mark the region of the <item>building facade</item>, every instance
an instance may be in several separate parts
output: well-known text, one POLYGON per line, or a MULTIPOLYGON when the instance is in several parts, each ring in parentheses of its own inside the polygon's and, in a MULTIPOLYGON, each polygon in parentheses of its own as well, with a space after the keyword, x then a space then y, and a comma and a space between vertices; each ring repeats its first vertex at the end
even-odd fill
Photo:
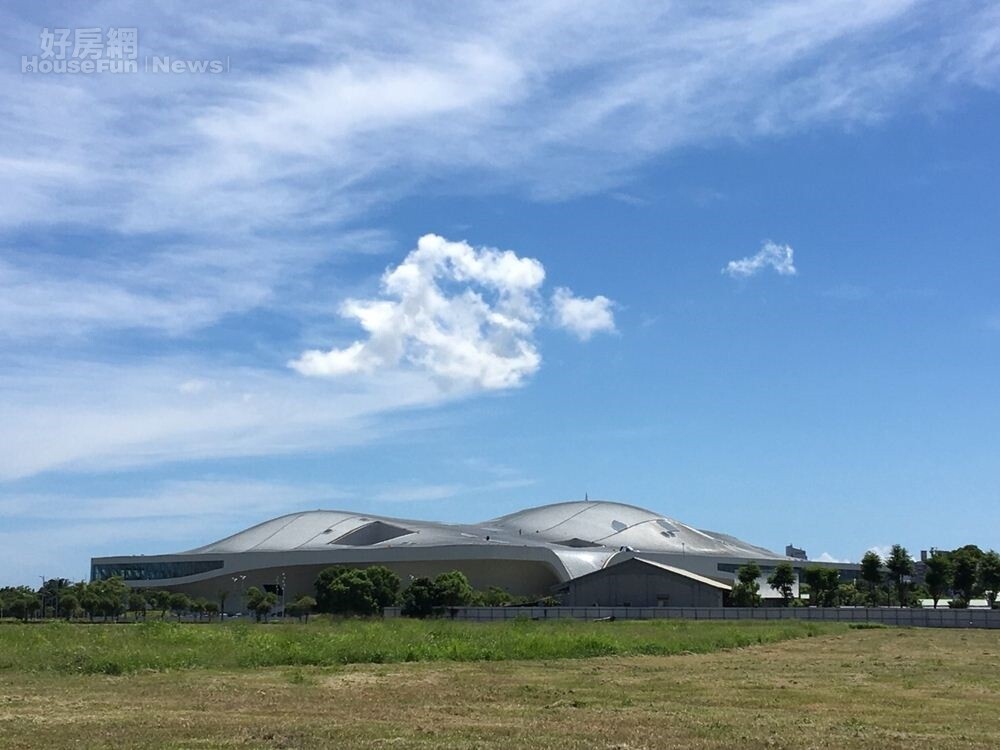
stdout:
POLYGON ((399 519, 342 511, 306 511, 275 518, 208 545, 178 554, 93 558, 91 576, 95 580, 119 576, 131 587, 182 591, 192 596, 225 601, 226 612, 242 611, 246 589, 255 586, 285 594, 288 601, 302 594, 313 594, 316 576, 329 566, 365 567, 379 564, 397 572, 405 585, 413 578, 461 569, 476 589, 498 586, 514 595, 546 597, 564 584, 639 556, 644 560, 731 586, 736 570, 751 559, 762 567, 761 594, 774 595, 764 580, 776 564, 795 560, 722 533, 698 529, 651 511, 620 503, 588 500, 535 507, 478 524, 466 525, 399 519))

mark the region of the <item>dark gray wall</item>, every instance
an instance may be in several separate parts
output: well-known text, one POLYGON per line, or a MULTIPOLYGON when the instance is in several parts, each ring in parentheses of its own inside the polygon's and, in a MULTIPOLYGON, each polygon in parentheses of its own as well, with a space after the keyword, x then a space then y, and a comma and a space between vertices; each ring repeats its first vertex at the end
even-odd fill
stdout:
POLYGON ((711 586, 671 572, 649 566, 625 562, 568 583, 568 589, 563 598, 565 606, 630 606, 635 607, 684 606, 719 607, 723 602, 723 591, 711 586))

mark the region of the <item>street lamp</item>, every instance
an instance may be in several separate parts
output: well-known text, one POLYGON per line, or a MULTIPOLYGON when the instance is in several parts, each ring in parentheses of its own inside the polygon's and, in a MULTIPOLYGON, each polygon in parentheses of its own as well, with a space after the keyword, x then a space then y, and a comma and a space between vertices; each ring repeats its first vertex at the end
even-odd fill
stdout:
POLYGON ((239 600, 240 608, 239 606, 240 613, 243 613, 244 607, 244 583, 247 576, 245 575, 232 576, 232 581, 234 582, 234 586, 238 581, 240 585, 240 602, 239 600))
POLYGON ((283 623, 285 620, 285 591, 286 575, 283 571, 277 579, 276 577, 276 584, 280 587, 281 597, 281 607, 282 611, 281 618, 283 623))

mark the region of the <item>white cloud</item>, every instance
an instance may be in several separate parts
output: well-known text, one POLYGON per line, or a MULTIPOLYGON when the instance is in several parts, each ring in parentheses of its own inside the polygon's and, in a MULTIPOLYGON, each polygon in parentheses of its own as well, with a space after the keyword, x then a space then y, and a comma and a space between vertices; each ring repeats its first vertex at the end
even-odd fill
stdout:
POLYGON ((221 538, 265 518, 309 507, 349 507, 349 493, 317 485, 230 479, 200 480, 155 482, 128 494, 78 495, 69 503, 64 495, 0 491, 0 516, 15 524, 13 531, 8 523, 0 532, 0 585, 29 582, 41 574, 77 579, 86 577, 91 556, 177 552, 221 538))
POLYGON ((890 557, 892 545, 888 544, 883 545, 874 545, 869 547, 865 552, 876 552, 883 561, 890 557))
POLYGON ((452 498, 461 493, 463 489, 461 485, 449 484, 414 484, 412 485, 401 485, 390 487, 375 493, 371 499, 376 502, 391 503, 439 501, 452 498))
MULTIPOLYGON (((225 479, 201 479, 165 481, 131 494, 81 496, 71 505, 60 495, 0 492, 0 515, 17 518, 22 521, 30 519, 73 525, 82 521, 184 518, 215 516, 225 519, 239 517, 259 520, 262 516, 279 514, 287 510, 348 501, 352 495, 345 491, 307 484, 225 479)), ((202 533, 200 529, 192 528, 193 532, 202 533)))
POLYGON ((423 373, 397 371, 372 374, 361 384, 335 389, 323 381, 305 380, 286 370, 209 366, 186 360, 162 360, 141 365, 120 363, 108 365, 29 359, 0 369, 0 480, 24 477, 55 469, 98 470, 229 457, 276 455, 305 451, 328 451, 369 441, 382 434, 385 416, 395 414, 393 431, 406 431, 408 417, 398 413, 435 405, 463 394, 446 392, 423 373), (185 383, 202 383, 207 387, 183 387, 185 383))
POLYGON ((819 562, 834 563, 850 563, 850 560, 838 558, 832 555, 827 552, 824 552, 814 559, 819 562))
MULTIPOLYGON (((399 295, 344 309, 369 335, 355 345, 305 356, 298 363, 317 371, 370 374, 342 388, 265 368, 289 356, 289 338, 317 323, 319 291, 336 299, 345 295, 329 286, 343 274, 320 274, 341 255, 388 245, 365 229, 373 212, 432 183, 437 195, 508 192, 555 199, 622 188, 642 164, 677 149, 772 137, 824 127, 860 128, 915 108, 932 112, 970 85, 1000 89, 996 50, 1000 13, 970 4, 962 13, 912 0, 790 0, 727 5, 725 12, 695 4, 581 3, 574 6, 529 2, 514 6, 467 3, 440 14, 399 4, 338 9, 322 3, 261 5, 246 13, 215 5, 125 7, 115 3, 60 6, 58 24, 68 27, 116 24, 124 14, 141 28, 142 53, 181 57, 232 56, 233 71, 223 76, 25 76, 8 68, 0 72, 0 228, 7 230, 0 247, 0 477, 23 476, 56 468, 96 468, 333 448, 377 436, 386 416, 460 396, 459 383, 493 389, 521 382, 539 367, 532 332, 546 313, 531 290, 524 309, 503 310, 499 289, 482 270, 473 280, 433 279, 453 329, 434 331, 432 300, 409 296, 419 312, 407 320, 421 336, 395 334, 382 314, 401 316, 399 295), (280 312, 272 340, 248 342, 241 316, 258 309, 280 312), (166 350, 194 352, 186 361, 149 361, 136 352, 164 351, 162 334, 173 337, 166 350), (222 322, 233 324, 224 337, 183 338, 222 322), (121 328, 135 337, 117 347, 105 346, 121 328), (478 297, 453 292, 456 285, 480 289, 478 297), (218 365, 228 356, 251 366, 218 365)), ((32 54, 45 21, 31 3, 6 11, 0 33, 4 48, 32 54)))
POLYGON ((376 502, 393 503, 436 501, 496 491, 525 488, 535 484, 534 480, 523 478, 507 478, 476 484, 444 484, 424 483, 403 484, 387 487, 375 493, 370 499, 376 502))
MULTIPOLYGON (((430 233, 420 238, 416 246, 397 267, 387 269, 382 278, 380 299, 348 299, 340 308, 341 316, 357 321, 368 336, 343 348, 307 351, 288 365, 307 376, 340 376, 390 370, 405 364, 427 372, 450 388, 504 389, 517 386, 538 369, 542 361, 532 336, 544 314, 539 292, 546 274, 540 261, 491 248, 474 248, 466 242, 452 242, 430 233)), ((611 301, 602 296, 590 300, 573 297, 570 290, 559 288, 553 299, 557 324, 585 339, 598 330, 612 330, 611 301)))
POLYGON ((556 288, 552 298, 553 313, 556 325, 569 331, 582 340, 588 340, 594 334, 600 332, 615 332, 613 309, 614 303, 606 297, 599 295, 593 298, 583 298, 574 296, 571 290, 564 287, 556 288))
POLYGON ((328 450, 369 441, 382 434, 387 416, 393 415, 393 431, 404 431, 415 419, 411 411, 459 399, 477 391, 514 387, 537 370, 542 360, 533 336, 547 314, 540 291, 545 275, 541 262, 428 234, 399 265, 386 271, 381 281, 385 299, 351 299, 343 304, 340 312, 361 325, 368 337, 341 349, 307 352, 291 364, 302 374, 359 376, 336 386, 321 378, 301 378, 284 369, 206 363, 201 357, 101 363, 16 355, 8 356, 0 370, 0 480, 31 476, 51 470, 102 470, 184 461, 328 450))
MULTIPOLYGON (((0 71, 1 227, 70 225, 142 240, 133 248, 96 253, 102 261, 67 272, 24 258, 14 270, 24 283, 1 284, 0 328, 5 335, 46 335, 54 329, 144 327, 175 334, 212 324, 224 316, 295 299, 276 295, 288 279, 304 276, 333 249, 303 253, 270 247, 278 236, 303 244, 305 233, 352 225, 370 209, 414 192, 427 179, 462 192, 511 187, 555 199, 627 184, 631 171, 654 156, 688 146, 775 136, 823 125, 857 127, 885 119, 917 102, 931 112, 967 84, 1000 89, 996 47, 1000 12, 972 4, 960 14, 913 0, 789 2, 729 5, 724 12, 695 5, 670 5, 653 12, 643 3, 560 5, 523 3, 516 10, 472 2, 444 16, 401 6, 339 10, 308 2, 240 14, 238 23, 227 9, 132 8, 145 54, 232 56, 233 72, 220 76, 30 76, 0 71), (168 253, 152 230, 183 238, 168 253), (206 252, 226 239, 230 250, 208 259, 206 252), (32 304, 30 289, 45 290, 46 305, 32 304)), ((31 9, 9 12, 0 33, 5 48, 32 52, 41 23, 31 9)), ((84 11, 64 6, 62 23, 83 25, 123 12, 110 2, 84 11)))
POLYGON ((754 255, 738 260, 730 261, 723 270, 723 273, 735 278, 747 278, 755 275, 763 269, 770 268, 780 275, 791 276, 797 273, 794 263, 792 246, 786 245, 780 245, 767 240, 759 252, 754 255))

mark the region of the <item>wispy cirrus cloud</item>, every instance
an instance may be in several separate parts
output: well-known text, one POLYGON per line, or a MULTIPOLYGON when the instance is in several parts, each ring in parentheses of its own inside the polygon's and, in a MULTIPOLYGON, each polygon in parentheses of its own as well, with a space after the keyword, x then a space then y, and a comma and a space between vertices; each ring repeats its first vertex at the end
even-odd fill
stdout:
MULTIPOLYGON (((544 201, 625 189, 638 168, 667 153, 827 128, 864 128, 918 108, 933 111, 970 86, 1000 90, 1000 14, 993 3, 960 0, 945 7, 915 0, 776 2, 713 5, 576 3, 464 4, 443 10, 387 3, 341 6, 309 1, 278 5, 73 3, 7 5, 0 12, 0 39, 13 58, 36 51, 41 27, 137 26, 143 55, 233 59, 232 72, 218 76, 30 76, 10 65, 0 68, 0 331, 0 478, 313 450, 327 451, 369 440, 405 425, 414 409, 442 404, 486 388, 520 383, 538 368, 536 341, 515 329, 549 313, 515 314, 487 305, 506 322, 468 312, 479 333, 441 345, 406 334, 399 360, 364 339, 357 350, 324 348, 351 335, 330 322, 339 299, 374 300, 364 282, 344 279, 335 264, 362 253, 399 249, 396 237, 377 225, 386 205, 433 189, 438 195, 512 193, 544 201), (301 377, 283 364, 308 346, 346 352, 326 366, 346 373, 336 380, 301 377)), ((565 296, 563 327, 582 337, 613 327, 609 302, 565 296)), ((96 523, 58 537, 38 532, 51 544, 82 534, 104 539, 96 523)), ((376 315, 383 307, 358 307, 352 322, 376 315)), ((150 534, 139 522, 121 534, 150 534)))
POLYGON ((115 1, 50 7, 43 20, 26 7, 6 9, 0 34, 4 48, 23 55, 37 51, 40 27, 132 23, 139 28, 142 54, 232 58, 232 72, 217 76, 49 76, 0 73, 0 136, 4 144, 0 227, 9 229, 0 280, 0 335, 9 340, 46 336, 52 329, 86 333, 132 328, 177 337, 231 317, 300 300, 299 284, 332 256, 357 251, 358 244, 334 239, 366 222, 372 209, 454 176, 462 191, 512 188, 552 200, 626 184, 632 171, 651 157, 685 146, 778 135, 821 125, 857 127, 890 117, 916 99, 933 108, 936 93, 963 86, 1000 87, 995 50, 1000 18, 990 4, 963 1, 961 11, 905 0, 878 3, 817 0, 728 6, 723 10, 679 6, 652 10, 645 4, 561 6, 556 3, 525 3, 515 10, 471 3, 444 16, 388 4, 345 10, 310 2, 231 13, 232 7, 136 8, 115 1), (117 242, 78 245, 71 267, 27 242, 19 229, 43 230, 61 227, 106 233, 117 242), (34 305, 31 290, 37 290, 54 304, 34 305))
POLYGON ((481 484, 468 484, 464 483, 448 484, 422 483, 398 484, 378 490, 370 499, 382 503, 396 503, 429 502, 471 497, 483 493, 529 487, 535 484, 534 480, 523 478, 509 478, 507 479, 497 479, 481 484))
MULTIPOLYGON (((398 371, 373 374, 362 383, 332 390, 322 381, 304 379, 287 370, 205 364, 193 359, 162 359, 139 364, 64 363, 50 359, 25 359, 0 371, 0 444, 0 479, 15 479, 53 470, 104 471, 121 468, 246 456, 284 455, 306 451, 326 451, 366 443, 383 434, 387 415, 437 405, 466 395, 462 392, 447 392, 423 373, 398 371)), ((406 419, 396 418, 393 430, 406 430, 406 419)))
POLYGON ((764 270, 770 268, 779 275, 788 276, 793 276, 797 274, 797 270, 794 264, 794 251, 790 245, 780 245, 767 240, 755 255, 728 262, 721 272, 734 278, 746 278, 751 277, 764 270))
POLYGON ((0 531, 0 547, 4 552, 3 580, 29 582, 44 574, 81 579, 87 577, 89 557, 107 554, 182 552, 177 540, 185 540, 190 548, 228 535, 239 528, 259 522, 261 518, 307 507, 341 507, 351 494, 331 487, 296 483, 217 478, 154 482, 132 492, 80 493, 70 503, 62 493, 0 491, 0 517, 9 520, 0 531))

